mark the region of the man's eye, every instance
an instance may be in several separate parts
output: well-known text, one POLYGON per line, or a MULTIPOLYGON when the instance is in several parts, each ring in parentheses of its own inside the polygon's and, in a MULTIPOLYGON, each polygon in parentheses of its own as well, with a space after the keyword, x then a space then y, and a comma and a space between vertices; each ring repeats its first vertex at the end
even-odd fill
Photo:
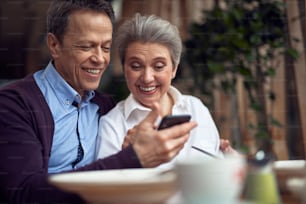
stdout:
POLYGON ((89 51, 91 48, 91 46, 83 45, 76 45, 76 48, 80 49, 84 51, 89 51))
POLYGON ((107 53, 111 52, 110 51, 110 47, 102 47, 103 51, 107 53))

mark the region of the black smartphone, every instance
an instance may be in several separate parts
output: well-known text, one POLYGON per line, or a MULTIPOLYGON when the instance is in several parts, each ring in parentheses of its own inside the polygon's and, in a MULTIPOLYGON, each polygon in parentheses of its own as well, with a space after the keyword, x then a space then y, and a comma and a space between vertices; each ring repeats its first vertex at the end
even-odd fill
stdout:
POLYGON ((184 114, 180 115, 168 115, 163 117, 158 127, 158 130, 164 129, 169 127, 183 123, 190 121, 191 117, 192 116, 187 114, 184 114))

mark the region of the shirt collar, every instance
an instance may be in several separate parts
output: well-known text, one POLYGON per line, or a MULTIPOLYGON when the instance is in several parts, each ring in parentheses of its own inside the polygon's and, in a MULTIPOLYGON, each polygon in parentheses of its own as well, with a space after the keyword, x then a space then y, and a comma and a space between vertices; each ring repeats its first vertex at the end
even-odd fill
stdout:
POLYGON ((185 104, 184 99, 182 95, 175 87, 171 86, 170 87, 168 91, 169 95, 173 98, 174 102, 174 106, 186 106, 186 102, 185 104))
MULTIPOLYGON (((138 102, 135 99, 132 93, 127 98, 124 103, 124 115, 126 120, 128 119, 133 112, 138 110, 143 111, 150 112, 148 111, 152 110, 142 105, 138 102)), ((174 87, 172 86, 169 87, 168 93, 170 94, 174 101, 174 106, 175 106, 188 109, 188 108, 181 93, 174 87)))
MULTIPOLYGON (((81 96, 77 93, 77 91, 72 88, 62 77, 57 71, 51 61, 46 68, 44 72, 44 76, 54 91, 56 96, 61 103, 65 106, 71 106, 74 101, 80 104, 81 100, 81 96)), ((88 103, 95 95, 94 90, 87 92, 82 102, 82 103, 88 103)))
POLYGON ((126 121, 132 113, 133 112, 137 110, 144 111, 145 111, 149 112, 150 110, 150 109, 144 106, 137 101, 135 99, 133 95, 134 94, 130 94, 127 98, 124 103, 124 114, 126 121))

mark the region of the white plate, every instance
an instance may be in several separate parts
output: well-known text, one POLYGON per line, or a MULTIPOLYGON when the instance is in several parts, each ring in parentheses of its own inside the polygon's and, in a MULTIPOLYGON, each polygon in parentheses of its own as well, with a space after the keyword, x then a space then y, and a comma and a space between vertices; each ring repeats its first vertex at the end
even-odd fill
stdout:
POLYGON ((288 179, 294 178, 298 178, 302 179, 305 178, 306 174, 306 161, 304 160, 278 160, 280 161, 275 161, 273 164, 273 169, 276 175, 278 184, 281 191, 288 191, 288 187, 287 183, 288 179))
POLYGON ((57 174, 49 177, 49 181, 53 184, 64 190, 77 193, 90 203, 138 203, 156 203, 164 201, 174 195, 177 190, 177 185, 176 176, 173 172, 161 173, 161 171, 157 169, 128 169, 124 170, 113 170, 93 171, 70 173, 57 174))
POLYGON ((273 168, 277 175, 281 176, 292 177, 292 176, 297 177, 305 177, 306 173, 306 161, 304 160, 278 160, 280 161, 275 161, 273 164, 273 168))
POLYGON ((279 160, 274 162, 273 166, 276 171, 291 171, 305 169, 306 165, 306 164, 305 160, 279 160))

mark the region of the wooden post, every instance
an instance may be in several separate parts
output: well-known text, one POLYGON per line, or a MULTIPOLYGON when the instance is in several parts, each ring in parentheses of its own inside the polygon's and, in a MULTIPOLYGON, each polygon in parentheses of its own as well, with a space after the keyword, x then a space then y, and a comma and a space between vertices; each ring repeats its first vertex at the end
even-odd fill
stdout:
POLYGON ((271 114, 276 120, 282 124, 282 127, 277 127, 272 125, 271 130, 271 135, 274 143, 273 144, 273 149, 276 155, 279 160, 287 160, 288 158, 288 152, 286 136, 286 118, 285 87, 286 80, 285 79, 285 70, 284 57, 280 57, 280 59, 276 59, 276 63, 278 63, 274 66, 277 67, 276 74, 276 75, 272 82, 272 89, 274 93, 276 96, 276 100, 272 103, 270 104, 271 110, 271 114))
POLYGON ((295 43, 291 38, 291 46, 298 50, 300 54, 299 58, 294 62, 294 72, 296 83, 297 94, 298 108, 298 112, 300 119, 300 126, 302 134, 303 139, 304 151, 304 157, 306 157, 306 129, 306 95, 305 97, 306 89, 306 70, 304 46, 304 42, 302 30, 301 26, 305 26, 305 24, 302 25, 301 21, 301 17, 299 13, 299 5, 298 0, 289 0, 291 1, 286 1, 287 5, 287 15, 289 20, 288 23, 289 29, 292 37, 298 38, 301 42, 295 43))

